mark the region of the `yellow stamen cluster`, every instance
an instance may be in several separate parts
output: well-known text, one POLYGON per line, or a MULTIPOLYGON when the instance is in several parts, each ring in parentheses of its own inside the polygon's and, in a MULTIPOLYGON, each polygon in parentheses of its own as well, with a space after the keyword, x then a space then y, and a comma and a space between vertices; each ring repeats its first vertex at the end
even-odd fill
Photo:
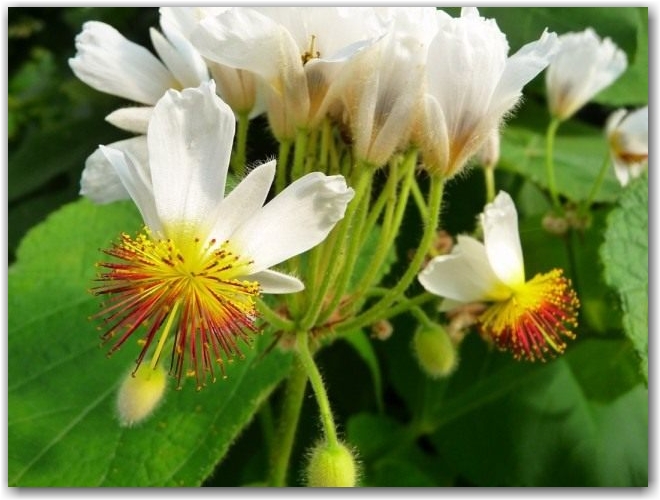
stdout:
POLYGON ((493 339, 500 349, 510 350, 516 359, 524 358, 530 361, 545 360, 545 355, 553 356, 564 352, 566 345, 564 338, 575 339, 574 330, 577 326, 577 318, 579 306, 579 300, 569 281, 558 268, 546 273, 537 275, 515 291, 507 300, 494 303, 479 317, 479 326, 482 332, 493 339))
POLYGON ((95 294, 109 297, 104 309, 99 313, 110 325, 102 336, 104 342, 119 336, 109 353, 116 351, 142 324, 146 330, 139 342, 143 348, 137 359, 136 371, 148 352, 152 350, 151 366, 156 365, 166 344, 173 342, 170 372, 176 374, 180 388, 182 373, 195 377, 198 389, 202 387, 208 377, 215 381, 213 365, 219 363, 224 377, 224 361, 243 356, 238 346, 239 338, 250 346, 251 334, 257 331, 254 324, 256 317, 255 298, 260 292, 258 283, 239 279, 249 273, 249 262, 232 251, 228 242, 219 244, 214 240, 204 242, 197 238, 179 241, 155 239, 147 229, 133 238, 126 234, 105 253, 116 258, 119 262, 103 262, 98 265, 106 269, 97 279, 105 284, 94 289, 95 294))

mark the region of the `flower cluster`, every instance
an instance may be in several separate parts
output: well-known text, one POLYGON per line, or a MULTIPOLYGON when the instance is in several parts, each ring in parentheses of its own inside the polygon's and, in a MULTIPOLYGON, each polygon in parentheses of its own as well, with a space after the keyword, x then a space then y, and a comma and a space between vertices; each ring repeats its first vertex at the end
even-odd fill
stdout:
MULTIPOLYGON (((463 170, 472 158, 480 154, 492 172, 499 156, 499 129, 520 103, 523 87, 550 64, 568 64, 551 61, 566 43, 547 30, 510 56, 507 39, 494 20, 482 17, 476 8, 464 8, 458 18, 432 8, 315 7, 311 8, 237 7, 164 7, 160 9, 160 29, 149 32, 157 56, 101 22, 87 22, 76 40, 77 53, 69 64, 77 76, 92 87, 136 103, 112 112, 106 120, 135 136, 97 149, 87 160, 81 181, 81 193, 100 204, 131 197, 141 213, 146 227, 135 235, 123 234, 107 251, 94 292, 103 297, 104 340, 113 342, 112 352, 136 335, 140 349, 135 372, 145 359, 155 370, 170 349, 170 368, 180 384, 190 375, 201 388, 227 360, 237 357, 266 322, 303 351, 324 333, 338 334, 384 321, 420 273, 438 229, 443 183, 463 170), (426 227, 408 267, 393 288, 380 289, 381 269, 401 227, 406 206, 413 197, 426 227), (277 159, 248 169, 247 140, 251 120, 263 114, 279 147, 277 159), (274 309, 260 299, 262 293, 285 296, 274 309), (421 169, 431 181, 425 197, 416 181, 421 169), (357 274, 358 256, 369 248, 368 265, 357 274), (387 169, 386 180, 375 183, 377 173, 387 169)), ((569 280, 557 270, 525 282, 513 200, 501 193, 483 214, 485 244, 461 235, 451 254, 433 258, 418 277, 427 290, 454 302, 486 304, 477 322, 483 332, 518 358, 543 359, 547 351, 562 352, 575 327, 578 302, 569 280)), ((571 111, 552 111, 566 118, 581 100, 572 96, 571 111)))

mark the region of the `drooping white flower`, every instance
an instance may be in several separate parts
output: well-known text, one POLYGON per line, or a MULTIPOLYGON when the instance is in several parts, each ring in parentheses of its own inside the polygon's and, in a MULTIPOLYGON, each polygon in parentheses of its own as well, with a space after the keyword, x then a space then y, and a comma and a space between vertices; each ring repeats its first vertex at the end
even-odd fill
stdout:
POLYGON ((607 121, 605 129, 611 156, 617 178, 622 186, 626 186, 631 179, 639 177, 648 165, 648 105, 633 111, 622 109, 617 110, 611 114, 607 121))
POLYGON ((426 168, 439 175, 450 177, 460 170, 472 156, 476 154, 494 130, 498 129, 503 119, 516 105, 521 97, 523 87, 547 66, 556 48, 557 38, 554 33, 544 32, 538 40, 524 46, 512 56, 507 57, 509 46, 506 38, 493 19, 481 18, 476 8, 463 8, 460 18, 451 18, 440 24, 438 32, 429 49, 427 65, 427 88, 424 106, 414 133, 421 150, 426 168))
MULTIPOLYGON (((205 62, 216 84, 219 96, 238 114, 245 114, 251 117, 257 116, 265 111, 260 83, 253 73, 220 64, 216 62, 206 59, 205 62)), ((160 24, 164 32, 189 40, 200 21, 208 17, 216 16, 228 10, 231 7, 193 7, 182 6, 178 7, 159 7, 160 19, 160 24)))
POLYGON ((511 350, 516 358, 543 359, 546 353, 562 353, 566 345, 562 337, 574 338, 572 330, 576 325, 578 300, 569 280, 564 277, 561 270, 555 269, 526 281, 523 257, 518 228, 517 212, 510 196, 504 192, 500 192, 493 202, 487 205, 480 217, 484 236, 483 243, 469 236, 459 236, 451 254, 434 257, 417 278, 426 290, 445 299, 442 308, 447 311, 464 304, 487 303, 488 306, 478 319, 479 328, 501 348, 511 350))
POLYGON ((220 64, 251 72, 264 81, 270 91, 267 100, 267 113, 272 130, 278 139, 292 139, 298 129, 317 126, 324 117, 329 103, 327 99, 329 88, 344 64, 384 32, 383 23, 372 8, 314 7, 264 7, 258 8, 236 7, 214 17, 204 18, 191 36, 192 41, 203 56, 220 64))
POLYGON ((180 380, 184 373, 194 373, 199 388, 209 373, 212 378, 214 362, 240 355, 239 340, 249 343, 257 315, 255 300, 260 293, 289 293, 303 290, 303 285, 297 278, 275 271, 270 268, 319 244, 342 217, 354 193, 341 176, 329 176, 315 172, 300 178, 264 205, 275 174, 275 162, 271 161, 255 168, 225 197, 226 180, 235 126, 234 113, 216 94, 214 81, 210 81, 197 88, 166 92, 156 105, 147 133, 149 176, 143 176, 128 153, 109 147, 100 148, 117 172, 124 186, 141 212, 146 228, 134 238, 126 234, 106 253, 118 260, 100 264, 106 269, 98 276, 102 284, 94 292, 109 297, 105 308, 99 315, 108 318, 110 326, 103 337, 107 340, 119 336, 112 350, 116 349, 141 326, 145 325, 138 365, 149 352, 152 357, 152 366, 156 365, 168 340, 174 340, 172 370, 180 380))
POLYGON ((106 119, 114 125, 125 130, 143 134, 146 130, 153 106, 164 94, 168 89, 179 89, 196 86, 209 79, 208 71, 201 57, 189 42, 172 30, 164 36, 156 30, 150 30, 151 40, 161 60, 145 48, 127 39, 114 28, 108 24, 96 21, 84 23, 82 32, 75 37, 76 55, 69 60, 69 65, 78 78, 97 90, 124 98, 146 106, 122 108, 110 114, 106 119))
POLYGON ((445 13, 434 8, 412 7, 408 8, 380 8, 378 13, 388 25, 388 31, 371 45, 354 56, 339 73, 330 91, 342 105, 335 108, 336 119, 349 128, 353 151, 357 158, 378 167, 386 163, 393 153, 409 144, 414 120, 423 97, 423 88, 428 45, 437 31, 438 21, 445 13))
POLYGON ((624 52, 620 49, 608 38, 601 39, 591 27, 583 31, 566 33, 559 37, 559 50, 550 64, 546 73, 546 84, 549 108, 551 115, 561 120, 566 120, 581 108, 599 92, 613 83, 627 69, 627 58, 624 52))

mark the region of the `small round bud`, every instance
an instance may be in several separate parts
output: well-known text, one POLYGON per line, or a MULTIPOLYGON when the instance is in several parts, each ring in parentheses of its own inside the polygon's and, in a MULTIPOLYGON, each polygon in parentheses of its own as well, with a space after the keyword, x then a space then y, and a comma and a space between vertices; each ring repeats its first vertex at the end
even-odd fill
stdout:
POLYGON ((131 372, 124 379, 118 392, 117 407, 119 415, 120 425, 124 427, 130 427, 142 421, 153 412, 162 399, 167 385, 167 372, 159 365, 153 369, 148 365, 142 364, 135 373, 131 372))
POLYGON ((416 331, 413 338, 413 349, 420 366, 424 372, 432 378, 438 378, 447 376, 453 372, 458 364, 458 357, 456 349, 447 332, 441 326, 437 325, 433 328, 421 328, 416 331))
POLYGON ((307 486, 312 487, 352 487, 356 486, 358 474, 356 461, 351 451, 344 444, 330 445, 326 442, 322 442, 313 449, 310 455, 306 473, 307 477, 307 486))

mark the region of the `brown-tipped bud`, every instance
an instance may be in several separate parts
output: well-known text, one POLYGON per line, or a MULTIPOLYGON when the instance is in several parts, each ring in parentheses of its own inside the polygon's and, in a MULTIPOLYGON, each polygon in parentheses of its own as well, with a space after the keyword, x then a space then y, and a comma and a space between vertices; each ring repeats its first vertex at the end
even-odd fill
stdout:
POLYGON ((341 443, 335 445, 331 445, 324 441, 317 445, 311 452, 306 472, 307 478, 307 486, 312 487, 353 487, 357 485, 358 469, 354 455, 348 447, 341 443))
POLYGON ((413 349, 420 366, 425 373, 432 378, 438 378, 447 376, 453 372, 458 365, 458 357, 456 348, 446 331, 441 326, 437 325, 432 328, 424 327, 417 330, 414 335, 413 340, 413 349))
POLYGON ((129 373, 124 379, 119 390, 117 401, 117 408, 121 427, 130 427, 141 422, 151 414, 162 400, 167 384, 167 372, 159 365, 153 369, 148 365, 142 364, 135 373, 129 373))
POLYGON ((384 341, 390 338, 393 332, 393 328, 392 323, 385 319, 382 319, 375 322, 371 327, 371 337, 379 340, 384 341))

